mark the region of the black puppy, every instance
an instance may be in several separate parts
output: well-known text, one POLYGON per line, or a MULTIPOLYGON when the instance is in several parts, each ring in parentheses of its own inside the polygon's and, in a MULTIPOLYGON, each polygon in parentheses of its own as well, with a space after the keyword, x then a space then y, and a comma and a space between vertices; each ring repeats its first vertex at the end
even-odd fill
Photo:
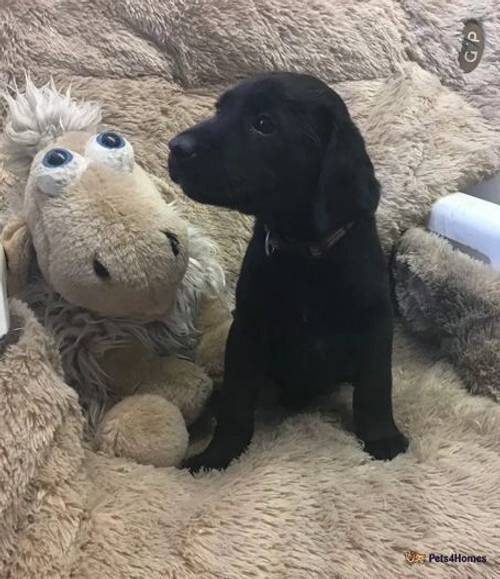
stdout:
POLYGON ((217 101, 215 116, 178 135, 170 143, 169 172, 190 198, 201 202, 230 208, 256 216, 254 232, 245 256, 236 292, 236 310, 226 349, 224 384, 215 435, 206 451, 186 462, 192 472, 202 468, 225 468, 251 442, 259 377, 268 376, 282 389, 284 402, 298 410, 313 397, 337 382, 348 380, 354 384, 353 412, 356 432, 370 454, 379 459, 389 459, 406 450, 408 442, 395 425, 392 412, 391 389, 392 314, 388 273, 378 237, 374 215, 379 199, 379 186, 362 138, 340 97, 324 83, 310 76, 291 73, 277 73, 242 82, 217 101))

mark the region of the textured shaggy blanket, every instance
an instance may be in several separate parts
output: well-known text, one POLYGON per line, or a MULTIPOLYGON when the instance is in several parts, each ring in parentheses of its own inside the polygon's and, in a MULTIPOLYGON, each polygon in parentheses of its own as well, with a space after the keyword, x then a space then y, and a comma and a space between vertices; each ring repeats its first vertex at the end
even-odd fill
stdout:
POLYGON ((415 227, 404 234, 398 246, 394 264, 395 286, 401 313, 411 330, 437 347, 452 360, 465 383, 472 392, 488 395, 500 403, 500 274, 480 262, 453 248, 449 242, 436 235, 415 227))
MULTIPOLYGON (((0 577, 183 578, 231 579, 244 577, 285 578, 500 577, 500 502, 498 493, 500 409, 491 399, 470 394, 451 365, 440 359, 440 353, 398 330, 395 347, 395 415, 412 442, 407 454, 385 464, 371 461, 341 422, 347 422, 348 394, 302 416, 277 420, 264 417, 250 450, 226 472, 193 476, 175 469, 154 469, 95 454, 82 448, 81 420, 75 395, 62 381, 58 358, 42 329, 23 305, 13 301, 14 329, 4 342, 0 370, 0 577), (486 556, 487 563, 406 563, 406 551, 486 556)), ((168 138, 210 111, 215 93, 239 77, 276 68, 309 71, 336 85, 364 133, 384 191, 378 221, 387 250, 407 228, 422 223, 432 201, 500 169, 500 65, 499 10, 496 0, 444 2, 386 0, 306 3, 295 0, 218 0, 190 2, 179 0, 4 0, 0 4, 0 82, 23 82, 24 69, 29 69, 35 82, 45 82, 51 74, 61 83, 72 82, 75 95, 103 102, 106 123, 124 132, 134 144, 140 163, 164 180, 168 138), (465 19, 480 19, 488 42, 479 68, 465 75, 457 65, 465 19)), ((180 197, 194 221, 208 224, 209 233, 221 241, 221 253, 233 284, 238 269, 233 264, 244 248, 249 221, 220 210, 217 222, 206 218, 211 212, 180 197)), ((458 341, 459 375, 475 380, 477 358, 462 356, 458 341)), ((0 166, 1 195, 23 184, 0 166)), ((167 181, 166 197, 180 195, 167 181)))
POLYGON ((225 579, 248 577, 305 578, 494 577, 500 574, 498 521, 500 498, 498 491, 500 407, 485 398, 465 392, 453 369, 399 334, 395 352, 396 416, 412 441, 409 452, 390 463, 374 462, 364 453, 353 436, 339 426, 345 399, 335 400, 339 412, 313 412, 273 425, 265 422, 246 456, 224 473, 210 473, 194 478, 185 471, 147 467, 87 452, 81 446, 81 421, 75 394, 60 378, 57 356, 42 329, 25 307, 14 301, 12 308, 17 329, 0 365, 0 509, 0 577, 31 578, 55 577, 102 578, 196 578, 225 579), (423 569, 406 564, 404 554, 409 549, 425 553, 487 556, 487 563, 427 563, 423 569))

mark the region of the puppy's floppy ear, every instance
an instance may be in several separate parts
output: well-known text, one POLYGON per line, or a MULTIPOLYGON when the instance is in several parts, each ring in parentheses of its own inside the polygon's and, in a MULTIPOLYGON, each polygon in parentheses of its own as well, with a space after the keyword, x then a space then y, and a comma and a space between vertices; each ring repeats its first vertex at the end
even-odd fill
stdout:
POLYGON ((34 252, 29 231, 24 221, 18 218, 11 218, 5 225, 0 234, 0 242, 6 255, 7 267, 7 288, 9 296, 14 296, 20 293, 23 289, 27 282, 31 265, 34 258, 34 252))
POLYGON ((338 95, 332 93, 331 103, 322 110, 322 122, 323 138, 326 143, 315 201, 314 218, 318 230, 322 235, 334 228, 343 226, 364 214, 372 214, 376 210, 380 195, 379 185, 375 177, 373 166, 366 150, 363 138, 350 116, 346 106, 338 95))

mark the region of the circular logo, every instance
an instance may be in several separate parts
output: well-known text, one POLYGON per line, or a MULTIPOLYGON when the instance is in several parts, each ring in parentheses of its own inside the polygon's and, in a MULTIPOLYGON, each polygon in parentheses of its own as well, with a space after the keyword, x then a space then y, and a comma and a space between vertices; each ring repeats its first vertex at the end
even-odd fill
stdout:
POLYGON ((470 20, 465 23, 462 35, 462 47, 459 56, 459 64, 462 70, 466 73, 473 71, 479 64, 483 54, 485 46, 485 35, 483 29, 477 20, 470 20))

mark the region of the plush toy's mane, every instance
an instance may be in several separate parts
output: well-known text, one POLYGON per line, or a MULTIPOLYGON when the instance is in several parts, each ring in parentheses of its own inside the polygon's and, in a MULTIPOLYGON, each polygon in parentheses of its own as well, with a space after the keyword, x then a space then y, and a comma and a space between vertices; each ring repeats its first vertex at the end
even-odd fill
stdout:
POLYGON ((198 311, 199 299, 202 294, 223 291, 225 283, 223 271, 217 259, 215 244, 196 228, 188 226, 190 256, 187 271, 177 291, 176 300, 173 311, 165 321, 146 322, 134 319, 105 317, 68 302, 49 287, 35 266, 23 298, 35 311, 42 322, 53 334, 61 354, 66 380, 77 390, 91 426, 97 423, 112 392, 99 360, 106 351, 137 341, 143 344, 146 349, 159 355, 174 354, 192 358, 198 334, 195 322, 198 311))
MULTIPOLYGON (((23 178, 27 176, 32 161, 35 155, 49 143, 65 132, 84 130, 94 130, 101 121, 101 109, 98 104, 91 102, 78 101, 72 98, 69 87, 65 92, 60 92, 52 81, 41 87, 36 87, 27 76, 25 90, 22 94, 16 86, 12 92, 3 92, 0 96, 6 100, 8 108, 8 115, 2 136, 0 140, 0 151, 2 159, 12 172, 23 178)), ((9 199, 13 209, 19 210, 22 202, 22 191, 17 192, 9 199)))
POLYGON ((21 93, 17 91, 14 95, 7 93, 3 95, 7 102, 9 110, 9 115, 4 130, 3 147, 5 154, 14 160, 21 159, 32 159, 38 151, 62 134, 69 131, 87 130, 97 127, 101 120, 101 110, 99 105, 91 102, 77 101, 71 97, 69 88, 63 93, 57 90, 53 82, 38 88, 27 77, 25 91, 21 93))

